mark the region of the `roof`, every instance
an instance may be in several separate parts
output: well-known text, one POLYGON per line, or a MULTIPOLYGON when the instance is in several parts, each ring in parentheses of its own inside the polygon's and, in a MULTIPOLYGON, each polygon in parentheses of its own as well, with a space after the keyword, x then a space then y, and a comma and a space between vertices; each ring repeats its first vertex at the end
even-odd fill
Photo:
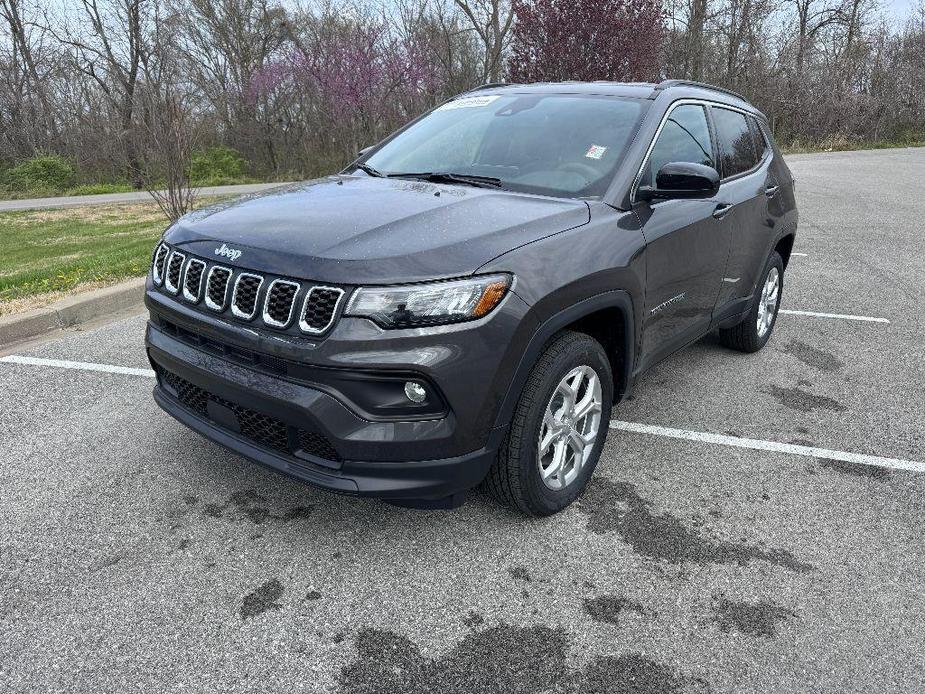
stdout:
POLYGON ((497 83, 485 84, 470 91, 504 93, 592 94, 654 99, 666 92, 681 93, 686 97, 699 97, 746 107, 750 110, 757 111, 742 95, 724 88, 692 81, 672 79, 658 83, 644 82, 634 82, 630 83, 606 81, 583 82, 579 81, 543 82, 525 84, 507 83, 497 83))

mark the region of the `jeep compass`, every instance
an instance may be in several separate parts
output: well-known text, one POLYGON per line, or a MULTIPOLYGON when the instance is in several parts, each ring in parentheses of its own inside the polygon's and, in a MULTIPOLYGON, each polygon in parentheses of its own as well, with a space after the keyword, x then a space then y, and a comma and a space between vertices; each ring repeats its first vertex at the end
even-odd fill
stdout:
POLYGON ((370 149, 338 175, 276 189, 192 212, 173 224, 156 246, 146 287, 148 356, 157 375, 155 401, 180 422, 240 455, 312 485, 347 494, 373 496, 410 506, 455 507, 478 485, 527 514, 547 515, 566 507, 584 490, 600 457, 613 406, 628 394, 641 373, 663 358, 715 329, 726 346, 750 353, 762 348, 773 332, 797 224, 793 182, 763 114, 737 94, 698 83, 670 80, 657 84, 577 83, 486 86, 440 104, 370 149))

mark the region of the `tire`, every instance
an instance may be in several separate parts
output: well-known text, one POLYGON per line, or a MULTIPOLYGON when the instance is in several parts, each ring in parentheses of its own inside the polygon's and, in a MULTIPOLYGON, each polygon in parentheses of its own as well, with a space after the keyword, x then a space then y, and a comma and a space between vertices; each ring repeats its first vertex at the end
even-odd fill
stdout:
POLYGON ((566 508, 583 492, 598 462, 607 433, 613 398, 613 380, 610 362, 601 344, 586 334, 566 331, 553 338, 534 367, 521 393, 508 434, 486 479, 485 486, 496 499, 532 516, 548 516, 566 508), (578 389, 577 403, 600 400, 596 431, 593 427, 595 404, 590 412, 568 425, 572 412, 568 407, 563 382, 567 375, 578 389), (540 435, 553 442, 545 448, 545 456, 540 460, 540 435), (586 440, 581 457, 576 452, 583 433, 586 440), (541 474, 541 467, 546 464, 547 482, 541 474), (593 385, 592 372, 596 378, 599 391, 593 385), (558 472, 549 476, 555 465, 558 472), (568 410, 569 416, 558 420, 568 410))
POLYGON ((729 348, 748 353, 756 352, 763 348, 770 338, 775 326, 783 290, 784 268, 782 257, 774 250, 767 261, 761 276, 753 305, 743 320, 737 325, 719 331, 720 342, 729 348), (776 296, 773 300, 773 312, 768 316, 767 312, 770 307, 768 303, 769 296, 767 291, 771 277, 776 271, 776 296), (764 331, 759 326, 759 315, 763 318, 764 331))

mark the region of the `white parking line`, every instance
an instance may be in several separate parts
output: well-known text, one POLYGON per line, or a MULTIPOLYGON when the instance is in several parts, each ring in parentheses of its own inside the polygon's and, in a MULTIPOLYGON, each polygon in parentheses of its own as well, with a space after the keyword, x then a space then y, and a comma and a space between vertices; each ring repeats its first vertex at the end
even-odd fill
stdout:
POLYGON ((918 472, 925 472, 925 463, 915 461, 891 458, 798 445, 686 430, 615 420, 611 420, 609 427, 613 429, 631 432, 749 449, 783 453, 800 456, 834 460, 865 465, 918 472))
POLYGON ((791 257, 795 256, 800 257, 807 257, 808 255, 807 253, 795 252, 791 252, 791 257))
POLYGON ((796 310, 790 310, 780 309, 778 313, 783 314, 803 316, 823 318, 848 320, 888 324, 891 322, 887 319, 878 317, 861 316, 855 315, 826 313, 796 310))
MULTIPOLYGON (((799 445, 686 430, 615 420, 609 423, 609 428, 631 432, 749 449, 775 452, 808 457, 821 458, 881 467, 919 472, 925 472, 925 463, 799 445)), ((153 370, 103 364, 12 355, 0 358, 0 362, 25 365, 40 366, 147 377, 155 377, 153 370)))
POLYGON ((149 369, 143 369, 95 363, 28 357, 16 355, 0 357, 0 362, 37 366, 48 366, 60 368, 100 372, 149 377, 154 377, 154 372, 149 369))

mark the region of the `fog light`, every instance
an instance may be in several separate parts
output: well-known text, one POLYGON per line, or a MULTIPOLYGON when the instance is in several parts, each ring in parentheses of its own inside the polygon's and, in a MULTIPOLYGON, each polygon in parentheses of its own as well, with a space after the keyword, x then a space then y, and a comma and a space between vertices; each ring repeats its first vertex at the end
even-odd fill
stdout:
POLYGON ((413 381, 407 381, 404 386, 404 391, 407 398, 414 403, 421 403, 426 399, 427 393, 423 385, 413 381))

